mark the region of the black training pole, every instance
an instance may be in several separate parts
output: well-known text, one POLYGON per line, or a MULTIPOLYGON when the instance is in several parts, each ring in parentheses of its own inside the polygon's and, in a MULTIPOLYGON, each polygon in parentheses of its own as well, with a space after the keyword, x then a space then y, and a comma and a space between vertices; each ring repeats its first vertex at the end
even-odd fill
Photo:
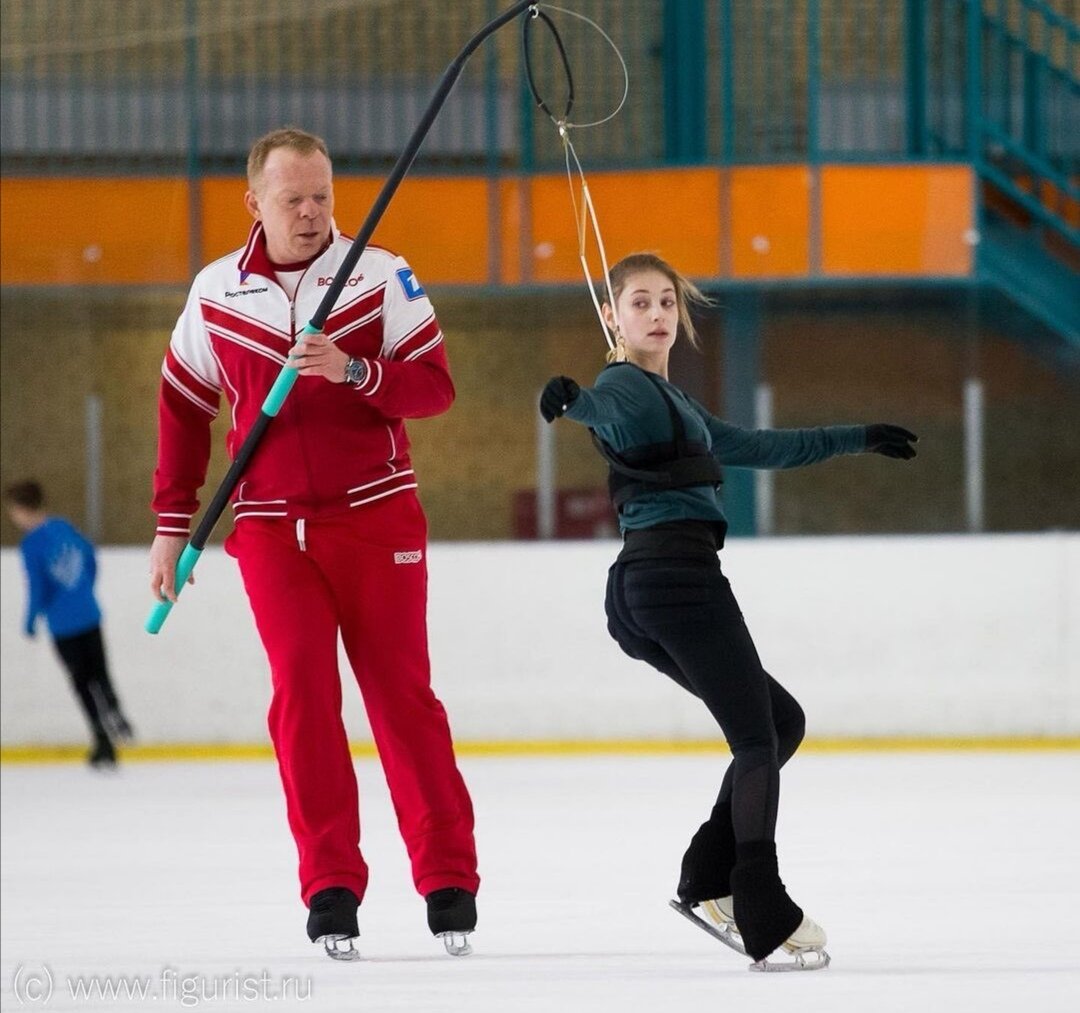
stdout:
MULTIPOLYGON (((480 29, 467 43, 447 68, 423 116, 391 171, 318 308, 301 333, 319 333, 398 187, 410 168, 426 136, 469 57, 487 37, 528 9, 536 6, 536 0, 521 0, 480 29)), ((245 438, 223 480, 178 561, 174 586, 177 594, 181 592, 240 479, 272 419, 276 416, 296 381, 298 374, 294 367, 285 364, 267 396, 257 419, 245 438)), ((156 603, 145 624, 146 632, 153 634, 159 632, 173 605, 169 600, 156 603)))

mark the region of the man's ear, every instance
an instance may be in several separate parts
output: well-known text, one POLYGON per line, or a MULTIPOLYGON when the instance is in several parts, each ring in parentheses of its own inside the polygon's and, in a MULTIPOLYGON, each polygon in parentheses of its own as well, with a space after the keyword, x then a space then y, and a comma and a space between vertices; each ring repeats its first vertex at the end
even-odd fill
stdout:
POLYGON ((256 194, 251 189, 245 192, 244 201, 245 206, 254 219, 260 220, 261 215, 256 194))

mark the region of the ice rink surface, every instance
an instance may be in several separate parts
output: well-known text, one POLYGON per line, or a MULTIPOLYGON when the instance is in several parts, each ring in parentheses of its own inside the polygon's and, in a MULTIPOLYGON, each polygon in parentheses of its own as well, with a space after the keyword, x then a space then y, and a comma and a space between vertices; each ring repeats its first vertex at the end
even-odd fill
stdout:
POLYGON ((1080 753, 804 753, 784 770, 779 831, 781 870, 792 896, 829 931, 830 969, 811 973, 762 975, 667 908, 688 836, 708 813, 726 755, 464 758, 461 765, 475 799, 482 880, 474 955, 454 959, 428 934, 377 762, 359 760, 365 853, 373 872, 360 913, 362 962, 334 963, 307 941, 276 767, 271 763, 133 763, 111 776, 70 765, 6 766, 1 771, 3 1010, 279 1010, 546 1013, 719 1010, 734 1013, 945 1013, 1073 1013, 1080 1008, 1080 875, 1080 753), (106 977, 127 994, 110 1000, 74 992, 107 986, 106 977))

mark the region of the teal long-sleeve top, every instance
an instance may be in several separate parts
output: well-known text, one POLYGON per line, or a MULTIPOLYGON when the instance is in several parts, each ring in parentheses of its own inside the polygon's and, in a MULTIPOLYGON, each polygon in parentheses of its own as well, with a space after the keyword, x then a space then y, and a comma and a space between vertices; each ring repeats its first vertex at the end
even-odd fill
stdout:
MULTIPOLYGON (((669 409, 653 381, 658 381, 671 399, 683 422, 687 440, 704 444, 722 466, 757 469, 780 469, 806 466, 838 455, 863 453, 865 449, 865 427, 860 425, 786 429, 746 430, 725 422, 710 414, 702 405, 664 378, 648 374, 632 363, 616 363, 602 370, 592 388, 581 388, 579 396, 567 411, 565 416, 592 429, 619 454, 640 447, 674 440, 669 409)), ((622 531, 642 529, 678 520, 702 520, 726 523, 718 490, 710 485, 648 492, 625 503, 619 515, 622 531)))

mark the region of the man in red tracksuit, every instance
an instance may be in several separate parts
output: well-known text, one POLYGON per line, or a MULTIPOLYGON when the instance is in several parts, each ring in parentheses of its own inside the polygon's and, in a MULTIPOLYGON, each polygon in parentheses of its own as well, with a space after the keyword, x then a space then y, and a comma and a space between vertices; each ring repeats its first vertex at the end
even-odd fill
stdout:
POLYGON ((356 912, 367 886, 368 870, 360 852, 357 784, 342 719, 337 647, 339 633, 360 689, 410 858, 416 889, 427 899, 429 925, 453 953, 469 951, 464 936, 475 927, 476 860, 470 797, 456 766, 446 713, 431 689, 426 626, 426 520, 418 500, 403 419, 446 412, 454 397, 441 330, 424 291, 404 259, 374 245, 364 250, 321 334, 298 333, 314 312, 352 244, 333 225, 332 165, 321 138, 286 128, 261 137, 250 151, 245 205, 255 220, 246 245, 203 269, 196 278, 165 355, 159 403, 159 446, 152 505, 159 524, 151 552, 151 588, 160 599, 175 600, 175 570, 207 471, 211 424, 224 391, 232 418, 226 446, 233 455, 257 417, 266 394, 286 361, 301 375, 269 428, 233 496, 235 527, 225 546, 237 560, 273 676, 269 722, 298 853, 302 897, 309 907, 308 936, 324 943, 331 956, 355 958, 356 912))

